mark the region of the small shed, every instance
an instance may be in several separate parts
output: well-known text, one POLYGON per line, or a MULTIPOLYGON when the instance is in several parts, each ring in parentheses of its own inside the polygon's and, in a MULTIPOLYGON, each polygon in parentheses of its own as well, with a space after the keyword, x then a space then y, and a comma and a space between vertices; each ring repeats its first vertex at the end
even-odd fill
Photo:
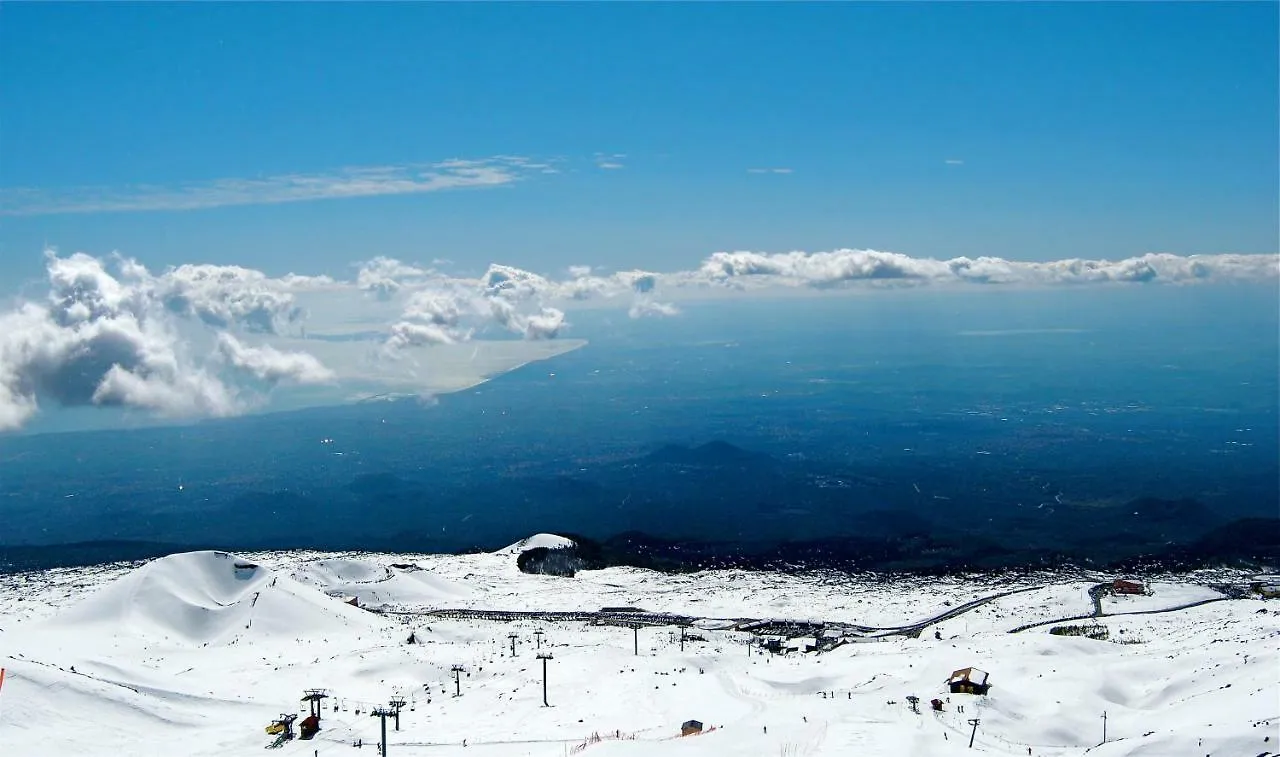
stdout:
POLYGON ((320 729, 320 720, 318 716, 313 714, 302 720, 299 724, 299 733, 301 739, 306 740, 313 738, 320 729))
POLYGON ((1129 579, 1115 579, 1112 584, 1112 590, 1114 594, 1121 595, 1141 595, 1145 593, 1145 585, 1140 581, 1129 579))
POLYGON ((972 667, 966 667, 953 672, 946 682, 948 684, 950 693, 956 694, 961 693, 967 694, 984 695, 988 693, 990 686, 988 673, 972 667))
POLYGON ((703 731, 703 726, 702 722, 695 720, 686 720, 681 727, 681 735, 684 736, 699 734, 703 731))

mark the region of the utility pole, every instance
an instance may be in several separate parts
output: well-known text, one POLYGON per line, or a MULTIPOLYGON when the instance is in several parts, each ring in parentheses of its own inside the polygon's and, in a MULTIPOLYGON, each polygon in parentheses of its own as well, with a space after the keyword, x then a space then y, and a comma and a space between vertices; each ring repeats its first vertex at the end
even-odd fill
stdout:
POLYGON ((536 658, 541 660, 543 669, 543 693, 544 707, 549 707, 547 696, 547 661, 553 659, 552 653, 538 653, 536 658))
POLYGON ((976 733, 977 726, 979 725, 980 719, 975 718, 971 719, 968 719, 968 723, 972 726, 971 738, 969 744, 969 748, 972 749, 976 733))
POLYGON ((1102 715, 1103 730, 1102 741, 1105 744, 1107 740, 1107 714, 1105 710, 1102 715))
POLYGON ((686 630, 684 626, 680 626, 680 650, 683 652, 685 648, 685 632, 686 630))
POLYGON ((639 624, 632 625, 633 630, 634 640, 634 656, 638 656, 638 636, 639 624))
POLYGON ((383 708, 377 708, 370 712, 370 717, 379 717, 381 720, 381 738, 378 753, 380 757, 386 757, 387 753, 387 736, 386 719, 394 714, 391 710, 383 708))
POLYGON ((459 665, 454 665, 451 670, 455 675, 455 682, 456 690, 455 697, 460 697, 461 693, 460 688, 460 673, 465 670, 463 666, 459 665))
POLYGON ((389 703, 394 712, 395 724, 395 730, 400 731, 400 712, 406 703, 405 697, 396 696, 391 698, 389 703))
POLYGON ((516 657, 516 645, 517 633, 513 632, 509 634, 509 638, 511 642, 511 653, 512 657, 516 657))
POLYGON ((533 631, 536 639, 537 649, 540 650, 543 633, 541 629, 533 631))

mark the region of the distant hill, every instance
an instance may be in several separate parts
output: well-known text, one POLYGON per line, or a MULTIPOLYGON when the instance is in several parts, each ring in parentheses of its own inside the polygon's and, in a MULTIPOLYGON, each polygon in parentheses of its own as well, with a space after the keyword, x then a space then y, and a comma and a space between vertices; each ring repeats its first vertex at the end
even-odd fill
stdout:
POLYGON ((749 451, 721 440, 717 440, 695 447, 673 444, 666 445, 647 455, 645 459, 651 462, 705 467, 722 466, 740 466, 750 464, 770 463, 774 461, 767 455, 749 451))
POLYGON ((1204 565, 1239 564, 1280 566, 1280 518, 1246 518, 1233 521, 1211 531, 1192 543, 1174 548, 1159 559, 1171 567, 1196 567, 1204 565))

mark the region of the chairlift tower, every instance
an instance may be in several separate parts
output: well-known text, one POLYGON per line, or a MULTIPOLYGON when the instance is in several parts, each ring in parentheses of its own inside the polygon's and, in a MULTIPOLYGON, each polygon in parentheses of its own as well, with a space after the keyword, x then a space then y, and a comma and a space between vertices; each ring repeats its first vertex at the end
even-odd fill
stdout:
POLYGON ((460 697, 461 693, 460 686, 460 674, 466 670, 462 665, 454 665, 451 669, 455 677, 455 684, 456 690, 455 697, 460 697))
POLYGON ((543 676, 543 695, 544 707, 549 707, 547 695, 547 664, 549 660, 554 659, 552 654, 548 652, 549 653, 538 653, 536 658, 542 660, 543 676))
POLYGON ((322 700, 330 696, 325 689, 309 689, 304 692, 302 700, 309 702, 309 714, 316 717, 318 721, 322 719, 322 700))
POLYGON ((407 703, 404 697, 400 696, 395 696, 390 699, 389 704, 394 713, 395 725, 395 730, 400 731, 400 714, 401 710, 407 703))
POLYGON ((379 717, 381 721, 381 736, 378 753, 379 757, 386 757, 387 753, 387 736, 386 719, 395 715, 393 711, 389 709, 379 707, 370 712, 370 717, 379 717))

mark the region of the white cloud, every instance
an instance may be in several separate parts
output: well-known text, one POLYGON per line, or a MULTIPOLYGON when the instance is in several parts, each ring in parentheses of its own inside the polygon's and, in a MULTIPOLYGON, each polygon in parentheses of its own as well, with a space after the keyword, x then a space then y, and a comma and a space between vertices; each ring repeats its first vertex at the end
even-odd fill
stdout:
POLYGON ((317 384, 332 381, 336 375, 312 355, 302 352, 289 352, 277 350, 269 345, 258 347, 247 346, 230 333, 223 332, 218 335, 217 353, 228 365, 247 372, 260 380, 272 385, 287 381, 300 384, 317 384))
POLYGON ((623 161, 628 156, 623 153, 608 154, 604 153, 595 153, 594 157, 594 161, 597 167, 604 170, 619 170, 625 168, 623 161))
POLYGON ((470 339, 472 330, 460 328, 460 323, 465 314, 477 310, 475 302, 477 295, 469 295, 463 290, 455 287, 450 289, 436 289, 420 291, 413 294, 405 306, 398 322, 392 324, 390 335, 385 344, 388 351, 394 352, 405 347, 452 344, 470 339))
POLYGON ((772 174, 785 175, 793 173, 793 169, 785 167, 776 167, 774 168, 748 168, 747 172, 751 174, 772 174))
POLYGON ((222 416, 253 408, 276 384, 314 384, 354 377, 375 385, 390 362, 404 375, 429 370, 431 364, 399 359, 407 348, 433 348, 438 351, 481 337, 494 326, 532 341, 559 338, 568 326, 567 308, 614 303, 634 318, 676 316, 680 300, 782 289, 849 289, 885 286, 999 287, 1088 286, 1133 287, 1223 281, 1274 281, 1280 277, 1280 255, 1185 255, 1154 253, 1118 260, 1075 258, 1052 261, 1015 261, 994 257, 936 259, 872 250, 839 249, 819 252, 716 252, 691 269, 666 272, 628 270, 609 273, 589 266, 575 266, 560 280, 509 265, 491 264, 479 278, 457 277, 382 256, 362 264, 351 281, 295 274, 277 278, 238 266, 180 265, 155 274, 133 260, 119 256, 46 255, 48 294, 0 313, 0 430, 19 428, 43 405, 120 405, 171 416, 222 416), (322 327, 306 339, 309 315, 298 299, 318 306, 322 327), (284 350, 263 342, 264 335, 291 348, 284 350))
POLYGON ((638 298, 633 303, 628 312, 630 318, 636 319, 653 316, 674 316, 680 313, 679 309, 673 304, 654 301, 647 298, 638 298))
POLYGON ((538 313, 525 317, 520 330, 527 339, 548 339, 555 338, 566 324, 564 311, 551 307, 542 307, 538 313))
POLYGON ((418 323, 410 321, 403 321, 392 324, 391 333, 386 342, 386 348, 392 353, 409 346, 427 346, 453 344, 469 338, 469 333, 459 334, 453 330, 437 324, 427 323, 418 323))
POLYGON ((167 416, 222 416, 239 412, 254 400, 253 394, 219 376, 217 361, 196 358, 189 329, 208 329, 218 335, 218 349, 222 362, 270 384, 281 380, 314 381, 327 373, 311 356, 243 346, 227 330, 272 331, 280 313, 297 313, 284 284, 249 269, 209 266, 179 266, 155 277, 135 261, 117 257, 105 260, 78 253, 64 258, 50 252, 46 256, 49 291, 44 301, 24 302, 11 312, 0 314, 0 430, 18 428, 36 414, 42 401, 64 406, 131 406, 167 416))
POLYGON ((913 257, 897 253, 868 250, 839 249, 834 251, 807 253, 716 252, 705 260, 698 271, 690 275, 677 275, 672 282, 681 285, 715 284, 741 286, 796 286, 829 287, 862 283, 925 284, 1003 284, 1048 285, 1126 283, 1184 283, 1209 280, 1250 280, 1277 278, 1277 255, 1220 255, 1182 256, 1154 253, 1116 261, 1075 259, 1041 262, 1017 262, 994 257, 939 259, 913 257))
POLYGON ((295 288, 305 289, 320 284, 321 279, 291 275, 287 280, 271 279, 260 271, 234 266, 200 265, 185 264, 169 270, 154 279, 155 292, 168 309, 177 313, 196 317, 213 326, 224 328, 237 324, 249 330, 265 333, 277 333, 287 325, 299 320, 304 315, 297 305, 291 290, 295 288))
POLYGON ((181 371, 171 373, 137 372, 128 370, 114 364, 99 381, 92 397, 92 403, 101 406, 127 406, 151 411, 163 417, 224 417, 240 413, 245 407, 228 387, 211 375, 201 370, 181 371))
POLYGON ((0 188, 0 216, 24 216, 52 214, 192 210, 231 206, 274 204, 328 199, 428 193, 447 190, 508 185, 534 173, 555 172, 550 164, 516 156, 501 156, 479 160, 453 159, 436 163, 381 166, 348 167, 326 173, 281 175, 259 178, 225 178, 173 186, 137 185, 122 187, 71 187, 63 189, 0 188))
POLYGON ((956 159, 947 159, 943 162, 947 165, 955 166, 959 166, 964 164, 964 160, 960 159, 956 159))
POLYGON ((359 289, 375 295, 380 299, 388 299, 403 287, 409 285, 421 284, 431 279, 434 274, 433 270, 402 262, 396 259, 379 256, 361 263, 357 273, 356 284, 359 289))

